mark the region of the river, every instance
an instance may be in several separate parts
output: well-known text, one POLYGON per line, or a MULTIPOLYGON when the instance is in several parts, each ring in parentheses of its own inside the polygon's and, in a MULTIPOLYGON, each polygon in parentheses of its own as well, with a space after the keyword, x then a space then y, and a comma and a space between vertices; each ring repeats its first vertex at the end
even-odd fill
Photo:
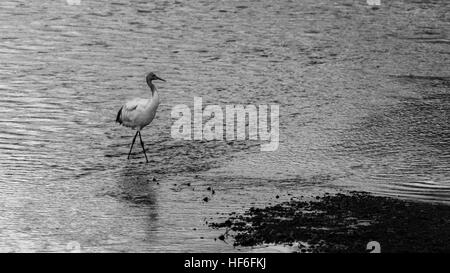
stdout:
POLYGON ((231 1, 210 0, 176 1, 81 0, 79 5, 69 4, 76 1, 41 1, 19 0, 0 3, 0 220, 0 252, 38 251, 42 252, 69 251, 74 245, 84 252, 120 252, 249 251, 215 239, 221 233, 208 227, 208 222, 254 206, 268 206, 298 196, 341 190, 363 190, 378 194, 428 202, 450 203, 450 5, 447 0, 421 1, 382 1, 380 6, 371 7, 364 1, 289 0, 231 1), (257 141, 182 141, 171 138, 171 109, 178 104, 193 105, 194 96, 202 98, 205 104, 277 104, 280 108, 280 144, 276 152, 261 152, 257 141), (147 165, 138 145, 129 161, 126 157, 134 132, 115 123, 116 113, 128 98, 150 96, 144 75, 151 71, 165 79, 166 83, 155 82, 162 101, 155 119, 142 133, 149 158, 147 165))

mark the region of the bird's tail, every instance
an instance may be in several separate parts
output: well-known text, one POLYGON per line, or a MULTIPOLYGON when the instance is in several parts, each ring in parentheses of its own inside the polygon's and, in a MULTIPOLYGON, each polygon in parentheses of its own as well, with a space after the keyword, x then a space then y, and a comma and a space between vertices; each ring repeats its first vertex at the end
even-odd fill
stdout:
POLYGON ((121 116, 123 107, 123 105, 118 112, 117 114, 116 121, 117 123, 122 124, 122 120, 121 116))

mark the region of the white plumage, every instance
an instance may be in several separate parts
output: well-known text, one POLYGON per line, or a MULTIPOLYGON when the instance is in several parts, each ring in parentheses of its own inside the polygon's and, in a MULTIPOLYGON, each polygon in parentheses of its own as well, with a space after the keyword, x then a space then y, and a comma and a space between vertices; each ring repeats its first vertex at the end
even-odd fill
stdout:
POLYGON ((158 107, 160 102, 158 93, 152 81, 157 80, 165 81, 157 76, 153 73, 149 73, 146 78, 147 83, 151 90, 151 98, 149 99, 136 98, 124 104, 119 111, 117 115, 116 122, 124 126, 137 130, 132 142, 128 157, 129 158, 136 138, 139 133, 142 148, 147 162, 148 162, 147 156, 145 150, 140 131, 146 126, 151 123, 155 116, 158 107))
POLYGON ((157 92, 155 92, 151 99, 136 98, 132 100, 127 102, 122 108, 121 113, 121 121, 122 125, 134 129, 141 130, 146 126, 151 123, 155 116, 157 108, 159 104, 159 98, 157 92))

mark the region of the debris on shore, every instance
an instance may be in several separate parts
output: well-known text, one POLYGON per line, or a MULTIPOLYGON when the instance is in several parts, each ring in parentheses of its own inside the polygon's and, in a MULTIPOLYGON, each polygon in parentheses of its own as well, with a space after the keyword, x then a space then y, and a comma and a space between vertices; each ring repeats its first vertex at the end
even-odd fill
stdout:
POLYGON ((267 244, 295 244, 299 242, 298 252, 336 252, 365 253, 368 242, 376 241, 381 245, 381 252, 450 252, 450 206, 443 204, 437 204, 407 201, 388 197, 375 196, 365 192, 351 192, 332 195, 326 194, 318 199, 310 201, 293 200, 264 208, 251 208, 243 214, 232 214, 225 222, 208 224, 214 228, 226 228, 228 234, 233 237, 235 246, 257 246, 267 244))

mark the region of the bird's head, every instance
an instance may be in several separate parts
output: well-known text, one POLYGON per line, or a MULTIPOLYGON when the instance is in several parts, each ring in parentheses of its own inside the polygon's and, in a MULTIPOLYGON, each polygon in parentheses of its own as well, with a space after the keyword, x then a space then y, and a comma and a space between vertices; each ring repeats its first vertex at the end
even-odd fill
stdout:
POLYGON ((148 85, 150 85, 153 80, 158 80, 166 82, 165 81, 165 80, 159 77, 155 74, 152 72, 151 72, 147 74, 146 79, 148 85))

